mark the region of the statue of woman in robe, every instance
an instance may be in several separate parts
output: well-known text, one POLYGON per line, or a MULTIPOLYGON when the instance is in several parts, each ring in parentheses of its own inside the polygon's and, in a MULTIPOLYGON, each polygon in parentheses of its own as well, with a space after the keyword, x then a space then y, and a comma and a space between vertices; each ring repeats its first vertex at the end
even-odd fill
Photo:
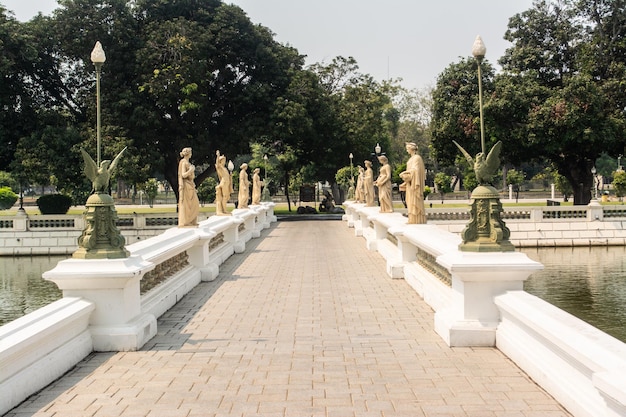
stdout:
POLYGON ((367 207, 372 207, 376 205, 375 202, 374 178, 374 174, 371 161, 365 160, 365 171, 363 177, 363 182, 364 194, 365 202, 367 207))
POLYGON ((249 192, 249 187, 250 183, 247 171, 248 167, 248 163, 243 163, 240 167, 239 180, 238 203, 238 208, 241 209, 248 208, 249 192))
POLYGON ((408 214, 408 224, 426 224, 426 217, 423 193, 424 193, 426 172, 424 163, 421 157, 418 153, 418 148, 416 144, 412 142, 406 142, 406 149, 410 156, 407 165, 406 171, 402 172, 400 176, 404 182, 403 186, 406 187, 406 202, 408 214))
POLYGON ((178 166, 178 183, 179 189, 178 212, 178 227, 196 227, 198 224, 197 220, 200 206, 194 181, 195 175, 195 166, 189 162, 192 154, 192 149, 186 146, 180 153, 181 159, 178 166))
POLYGON ((391 168, 388 162, 388 157, 382 155, 377 158, 381 164, 379 175, 374 184, 378 188, 378 192, 380 207, 380 213, 391 213, 393 212, 391 174, 391 168))

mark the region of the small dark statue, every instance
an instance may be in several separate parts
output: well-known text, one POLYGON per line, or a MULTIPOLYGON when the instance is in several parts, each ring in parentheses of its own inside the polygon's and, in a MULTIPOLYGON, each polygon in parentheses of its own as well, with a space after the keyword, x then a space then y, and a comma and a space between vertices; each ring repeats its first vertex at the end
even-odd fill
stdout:
POLYGON ((335 207, 334 200, 331 194, 328 190, 324 190, 324 197, 320 204, 319 209, 320 212, 325 213, 342 214, 346 212, 340 207, 335 207))

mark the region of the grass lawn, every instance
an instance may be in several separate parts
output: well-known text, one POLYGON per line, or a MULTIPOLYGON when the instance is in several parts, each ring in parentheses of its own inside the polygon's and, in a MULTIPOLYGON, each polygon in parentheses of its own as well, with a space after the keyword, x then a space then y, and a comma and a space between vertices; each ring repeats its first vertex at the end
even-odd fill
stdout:
MULTIPOLYGON (((165 205, 155 205, 152 209, 148 206, 132 206, 121 204, 115 206, 117 213, 121 215, 126 215, 135 213, 140 214, 176 214, 176 208, 173 204, 165 205)), ((433 209, 442 208, 469 208, 467 201, 444 200, 444 202, 433 200, 426 200, 426 206, 427 210, 431 205, 433 209)), ((273 212, 278 215, 282 215, 297 214, 298 204, 291 204, 291 210, 289 212, 287 202, 277 203, 273 212)), ((546 202, 528 201, 521 199, 517 203, 513 202, 503 202, 503 207, 520 207, 547 206, 546 202)), ((35 206, 29 205, 24 207, 29 216, 33 216, 40 215, 39 209, 35 206)), ((200 213, 215 213, 215 206, 211 204, 200 207, 200 213)), ((85 208, 81 207, 71 207, 67 214, 74 215, 78 215, 83 214, 85 208)), ((16 206, 9 210, 0 210, 0 216, 10 216, 15 215, 16 206)), ((624 202, 614 201, 600 203, 604 206, 611 206, 624 205, 624 202)), ((405 209, 401 202, 397 201, 394 204, 394 208, 398 210, 405 209)), ((572 200, 568 202, 561 202, 561 206, 573 206, 572 200)), ((235 205, 229 204, 229 210, 233 210, 235 205)), ((303 205, 316 206, 311 203, 306 203, 303 205)))

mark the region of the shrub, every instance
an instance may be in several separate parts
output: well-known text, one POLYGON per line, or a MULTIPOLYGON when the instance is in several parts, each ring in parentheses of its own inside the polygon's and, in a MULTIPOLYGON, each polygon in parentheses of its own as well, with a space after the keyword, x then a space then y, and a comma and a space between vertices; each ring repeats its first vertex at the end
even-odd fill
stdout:
POLYGON ((0 210, 10 209, 15 203, 19 197, 8 187, 0 187, 0 210))
POLYGON ((37 200, 37 204, 41 213, 45 215, 46 214, 66 214, 70 207, 72 203, 72 198, 66 195, 60 194, 50 194, 41 196, 37 200))
POLYGON ((217 181, 212 177, 207 177, 197 188, 198 197, 202 205, 208 202, 211 203, 215 201, 216 196, 216 192, 215 188, 217 185, 217 181))

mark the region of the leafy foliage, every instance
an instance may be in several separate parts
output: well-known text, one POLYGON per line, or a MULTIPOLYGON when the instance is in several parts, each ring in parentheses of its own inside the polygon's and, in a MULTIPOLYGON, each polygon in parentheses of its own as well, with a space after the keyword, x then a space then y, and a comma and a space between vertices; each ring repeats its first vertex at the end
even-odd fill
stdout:
POLYGON ((434 183, 441 197, 441 201, 443 204, 445 193, 452 191, 450 184, 451 182, 451 177, 444 172, 440 172, 435 175, 434 183))
POLYGON ((613 173, 613 180, 612 184, 617 195, 621 202, 626 194, 626 171, 622 170, 618 170, 613 173))
POLYGON ((511 185, 514 192, 516 196, 516 203, 519 198, 519 194, 521 190, 521 186, 524 182, 525 176, 524 172, 513 169, 509 169, 506 174, 506 182, 511 185))
POLYGON ((17 194, 16 194, 8 187, 0 187, 0 210, 4 210, 10 208, 14 205, 18 198, 17 194))
POLYGON ((39 209, 42 214, 66 214, 70 207, 72 203, 72 198, 69 196, 61 194, 48 194, 42 196, 38 198, 36 202, 39 209))
POLYGON ((197 194, 200 201, 202 205, 206 204, 208 202, 214 202, 216 197, 216 190, 217 182, 215 178, 211 176, 212 177, 206 177, 204 181, 197 186, 197 194))

